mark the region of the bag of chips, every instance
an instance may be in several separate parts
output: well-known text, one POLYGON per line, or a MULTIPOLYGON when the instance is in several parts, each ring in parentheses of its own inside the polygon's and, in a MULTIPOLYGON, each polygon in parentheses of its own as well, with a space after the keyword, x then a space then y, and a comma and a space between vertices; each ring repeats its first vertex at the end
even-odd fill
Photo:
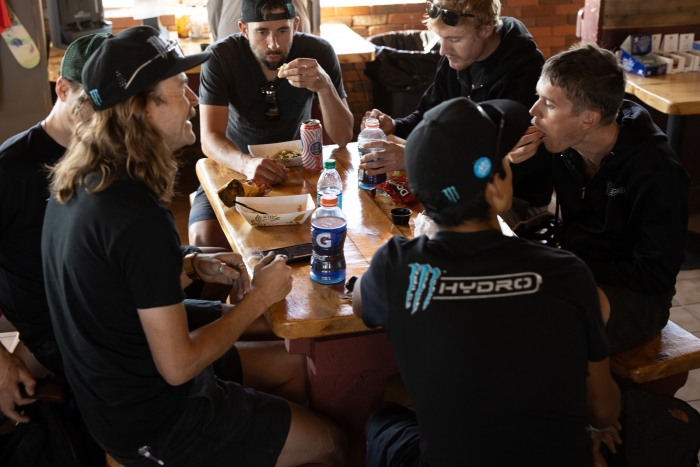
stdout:
POLYGON ((406 175, 402 175, 395 178, 390 179, 377 185, 373 188, 370 191, 371 196, 375 196, 377 192, 390 197, 396 205, 406 205, 418 202, 415 196, 411 193, 407 183, 406 175))

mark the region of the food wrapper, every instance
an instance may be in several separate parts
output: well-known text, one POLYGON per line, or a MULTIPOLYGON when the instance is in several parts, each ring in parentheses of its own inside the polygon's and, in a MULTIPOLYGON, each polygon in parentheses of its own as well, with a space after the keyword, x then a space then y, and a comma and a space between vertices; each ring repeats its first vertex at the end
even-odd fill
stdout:
POLYGON ((431 239, 437 232, 437 226, 432 219, 425 214, 425 212, 420 212, 417 216, 414 221, 414 238, 422 235, 426 235, 431 239))
POLYGON ((408 187, 406 176, 404 175, 390 179, 377 185, 369 191, 373 197, 378 192, 390 197, 396 205, 406 205, 418 202, 417 200, 408 187))
POLYGON ((246 180, 234 179, 230 181, 230 182, 218 189, 218 194, 223 203, 229 207, 233 207, 237 197, 251 197, 264 196, 269 193, 271 187, 263 182, 251 179, 246 180))

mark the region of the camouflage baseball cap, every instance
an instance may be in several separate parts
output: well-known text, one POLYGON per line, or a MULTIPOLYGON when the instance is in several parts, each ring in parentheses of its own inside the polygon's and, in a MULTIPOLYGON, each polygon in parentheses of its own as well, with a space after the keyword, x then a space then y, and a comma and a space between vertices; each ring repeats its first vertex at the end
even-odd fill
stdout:
POLYGON ((82 85, 82 73, 84 65, 93 52, 101 45, 104 40, 114 36, 110 33, 97 33, 83 36, 75 40, 69 45, 61 62, 60 71, 60 76, 82 85))

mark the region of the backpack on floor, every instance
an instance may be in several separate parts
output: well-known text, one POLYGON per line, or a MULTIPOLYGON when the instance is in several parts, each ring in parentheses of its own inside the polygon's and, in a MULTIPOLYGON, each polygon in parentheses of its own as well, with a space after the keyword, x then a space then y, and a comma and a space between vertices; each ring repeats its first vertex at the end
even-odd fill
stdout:
POLYGON ((673 397, 650 393, 633 388, 622 391, 622 413, 620 417, 622 445, 617 446, 617 454, 606 452, 605 457, 609 467, 697 467, 700 448, 700 414, 692 406, 681 400, 673 397))

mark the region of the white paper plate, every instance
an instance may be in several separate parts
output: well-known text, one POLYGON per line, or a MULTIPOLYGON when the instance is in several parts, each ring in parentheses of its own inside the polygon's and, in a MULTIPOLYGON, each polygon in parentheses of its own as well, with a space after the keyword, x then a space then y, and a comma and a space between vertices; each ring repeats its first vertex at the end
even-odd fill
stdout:
POLYGON ((264 197, 236 197, 238 201, 260 211, 267 213, 267 215, 262 214, 251 211, 244 207, 236 204, 237 211, 253 226, 258 227, 284 225, 296 225, 303 224, 309 217, 316 207, 313 198, 308 194, 301 195, 264 197))
MULTIPOLYGON (((302 145, 300 140, 296 140, 294 141, 282 142, 276 143, 253 145, 248 146, 249 153, 254 157, 272 158, 278 151, 286 149, 301 153, 302 145)), ((290 159, 278 159, 287 167, 296 167, 302 165, 302 159, 300 155, 299 157, 292 158, 290 159)))

